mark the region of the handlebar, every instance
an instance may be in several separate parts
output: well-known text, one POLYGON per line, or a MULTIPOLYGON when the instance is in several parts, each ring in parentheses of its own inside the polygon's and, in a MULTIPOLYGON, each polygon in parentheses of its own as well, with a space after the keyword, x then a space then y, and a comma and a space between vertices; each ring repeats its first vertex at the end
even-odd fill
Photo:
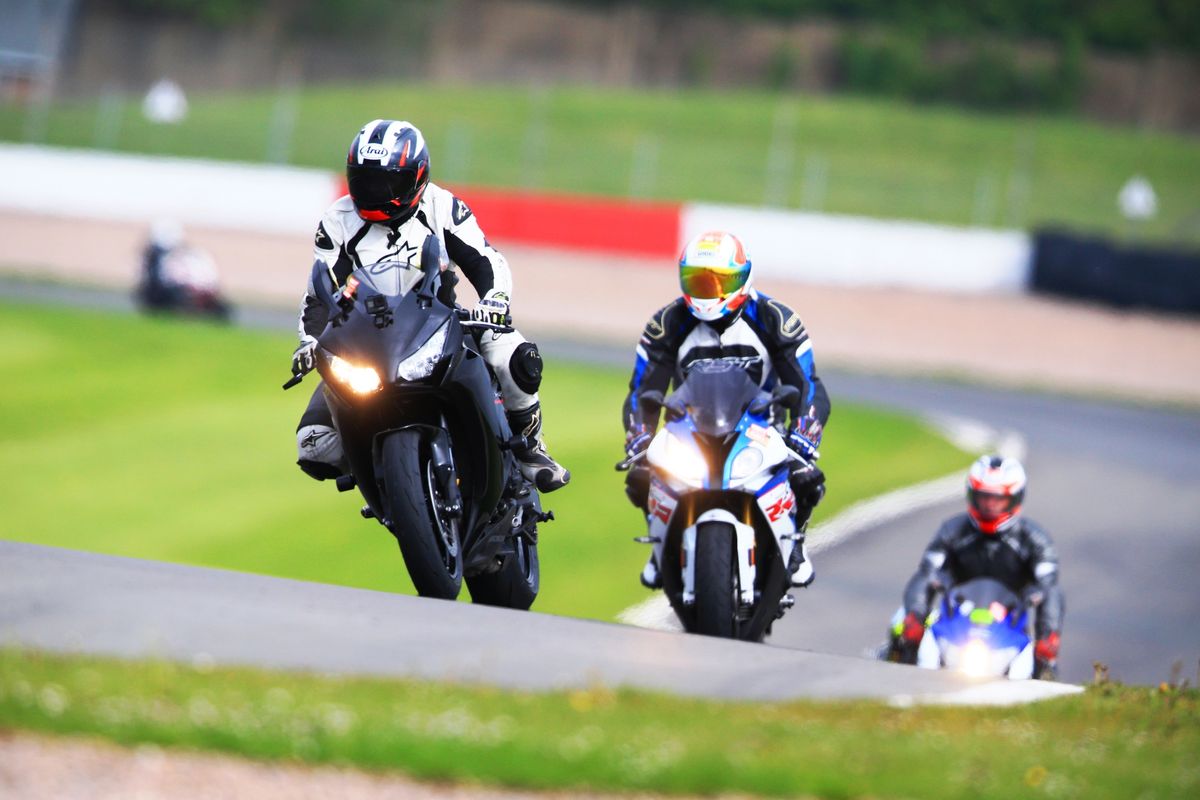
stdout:
POLYGON ((622 472, 627 471, 639 461, 644 459, 646 455, 646 449, 627 457, 615 465, 615 470, 622 472))

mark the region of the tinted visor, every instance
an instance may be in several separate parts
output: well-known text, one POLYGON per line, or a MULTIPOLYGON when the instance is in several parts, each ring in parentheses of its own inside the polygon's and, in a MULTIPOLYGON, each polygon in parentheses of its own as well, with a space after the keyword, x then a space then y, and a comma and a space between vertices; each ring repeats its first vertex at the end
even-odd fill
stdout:
POLYGON ((680 280, 683 294, 698 300, 711 300, 725 298, 737 292, 745 286, 750 276, 750 269, 748 264, 745 268, 680 266, 680 280))
POLYGON ((412 169, 386 170, 375 167, 352 166, 347 168, 347 176, 349 192, 354 202, 361 209, 380 209, 390 206, 405 206, 411 203, 416 191, 416 171, 412 169))
POLYGON ((968 499, 970 504, 982 519, 993 519, 1011 512, 1020 506, 1023 496, 1023 491, 1012 495, 1004 495, 972 489, 968 489, 968 499))

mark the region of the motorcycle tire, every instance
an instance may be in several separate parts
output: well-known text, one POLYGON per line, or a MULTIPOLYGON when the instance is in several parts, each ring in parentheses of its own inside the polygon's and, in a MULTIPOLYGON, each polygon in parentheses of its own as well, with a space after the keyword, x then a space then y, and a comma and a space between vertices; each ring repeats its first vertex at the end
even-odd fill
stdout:
POLYGON ((530 543, 522 536, 515 540, 516 553, 508 555, 500 569, 496 572, 467 576, 466 580, 473 603, 523 610, 529 610, 537 595, 540 587, 540 565, 536 543, 530 543))
POLYGON ((398 542, 412 583, 420 596, 452 600, 461 592, 463 564, 463 555, 457 520, 439 516, 437 486, 430 460, 417 431, 401 430, 388 435, 381 444, 382 469, 380 479, 382 493, 392 531, 398 542))
POLYGON ((695 594, 695 634, 737 639, 738 581, 737 562, 734 557, 735 531, 728 523, 707 522, 699 524, 696 535, 695 594))

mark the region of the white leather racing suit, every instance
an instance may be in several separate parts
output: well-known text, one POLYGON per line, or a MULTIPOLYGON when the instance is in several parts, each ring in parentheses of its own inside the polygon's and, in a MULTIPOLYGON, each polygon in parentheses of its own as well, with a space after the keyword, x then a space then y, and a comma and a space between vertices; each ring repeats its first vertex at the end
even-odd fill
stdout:
MULTIPOLYGON (((353 270, 384 261, 419 259, 425 239, 432 233, 442 241, 450 259, 468 279, 480 297, 492 296, 511 304, 512 276, 505 257, 490 245, 468 205, 446 189, 430 182, 423 193, 416 214, 398 226, 365 221, 358 215, 349 194, 335 201, 322 216, 314 238, 314 256, 321 269, 313 269, 300 311, 298 330, 302 343, 312 341, 325 330, 330 312, 319 299, 312 279, 327 276, 334 288, 340 288, 353 270)), ((480 342, 481 352, 500 383, 503 404, 511 419, 538 407, 541 360, 535 346, 516 331, 506 333, 484 332, 480 342)), ((319 385, 296 432, 302 468, 306 461, 333 466, 341 463, 342 451, 319 385)), ((540 414, 533 412, 533 422, 522 421, 522 427, 535 425, 536 429, 514 431, 531 437, 540 434, 540 414)))

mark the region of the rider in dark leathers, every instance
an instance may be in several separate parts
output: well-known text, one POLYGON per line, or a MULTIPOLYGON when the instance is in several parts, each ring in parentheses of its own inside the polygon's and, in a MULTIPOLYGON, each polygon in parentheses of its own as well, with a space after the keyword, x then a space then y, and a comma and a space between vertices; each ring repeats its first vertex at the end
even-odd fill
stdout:
POLYGON ((1052 678, 1056 670, 1065 603, 1058 581, 1059 563, 1055 546, 1045 530, 1020 514, 1025 484, 1024 470, 1016 459, 985 455, 974 463, 968 478, 968 511, 945 520, 924 552, 920 565, 904 589, 904 618, 893 627, 891 658, 913 664, 935 593, 976 578, 993 578, 1037 605, 1035 627, 1035 677, 1052 678), (989 502, 998 503, 993 511, 986 508, 989 502))
MULTIPOLYGON (((828 394, 815 368, 810 337, 799 317, 786 304, 752 289, 751 264, 740 241, 729 233, 711 232, 692 239, 680 256, 682 296, 657 311, 647 324, 636 349, 636 360, 623 410, 627 456, 636 456, 647 448, 658 422, 639 407, 639 394, 653 389, 665 394, 671 385, 679 386, 694 363, 711 360, 734 361, 742 365, 751 379, 768 391, 778 382, 798 388, 801 398, 800 410, 786 434, 790 446, 807 460, 793 470, 791 484, 796 496, 797 528, 805 522, 824 493, 824 475, 815 465, 823 430, 832 410, 828 394)), ((645 512, 650 475, 645 467, 637 466, 629 471, 626 490, 631 501, 645 512)), ((656 589, 660 580, 653 555, 642 575, 642 583, 656 589)))

